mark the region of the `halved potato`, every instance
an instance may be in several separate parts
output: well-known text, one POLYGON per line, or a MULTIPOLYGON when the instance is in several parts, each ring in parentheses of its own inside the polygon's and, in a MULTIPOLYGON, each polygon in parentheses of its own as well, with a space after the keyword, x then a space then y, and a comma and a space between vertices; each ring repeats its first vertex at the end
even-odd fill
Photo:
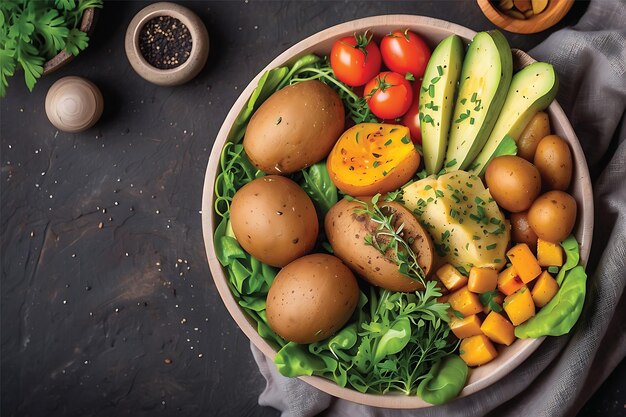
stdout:
MULTIPOLYGON (((372 284, 393 291, 415 291, 423 287, 419 282, 408 277, 400 272, 395 261, 397 255, 390 250, 383 254, 375 247, 365 243, 366 236, 374 236, 378 226, 369 215, 357 212, 365 206, 357 201, 350 201, 343 199, 331 208, 325 219, 325 228, 327 236, 336 256, 343 260, 349 267, 366 280, 372 284)), ((433 247, 430 237, 410 211, 400 204, 395 202, 382 202, 378 204, 386 216, 393 214, 393 225, 395 229, 404 224, 401 234, 402 239, 410 243, 410 247, 416 255, 418 264, 426 276, 430 272, 433 262, 433 247)), ((384 245, 385 237, 379 236, 378 241, 384 245)), ((362 198, 362 201, 370 201, 370 198, 362 198)))

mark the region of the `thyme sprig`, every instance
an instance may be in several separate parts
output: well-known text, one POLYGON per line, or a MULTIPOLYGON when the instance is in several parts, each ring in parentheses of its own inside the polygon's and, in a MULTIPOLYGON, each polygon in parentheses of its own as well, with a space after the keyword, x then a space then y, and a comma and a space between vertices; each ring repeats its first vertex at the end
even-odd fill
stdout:
POLYGON ((377 226, 376 230, 371 234, 366 235, 364 238, 365 244, 372 246, 386 258, 394 262, 398 267, 398 271, 409 278, 419 282, 426 288, 426 277, 424 272, 418 263, 417 256, 411 247, 413 240, 404 238, 404 232, 405 222, 395 227, 395 212, 385 212, 385 205, 379 206, 378 203, 381 194, 377 194, 372 198, 370 203, 350 197, 346 197, 350 200, 359 203, 362 207, 355 210, 355 214, 363 214, 368 216, 377 226))

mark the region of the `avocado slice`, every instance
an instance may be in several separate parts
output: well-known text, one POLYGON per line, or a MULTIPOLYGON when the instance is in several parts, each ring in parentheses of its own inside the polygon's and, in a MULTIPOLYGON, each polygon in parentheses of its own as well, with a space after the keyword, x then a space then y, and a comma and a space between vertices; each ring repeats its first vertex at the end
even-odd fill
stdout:
POLYGON ((511 137, 517 142, 522 132, 536 112, 546 109, 555 98, 558 88, 558 79, 552 65, 544 62, 535 62, 520 70, 513 78, 504 104, 497 121, 484 147, 471 166, 471 170, 479 175, 483 174, 488 163, 497 155, 499 146, 507 135, 511 137))
POLYGON ((452 35, 443 40, 434 50, 428 63, 423 78, 419 101, 419 115, 425 166, 426 171, 429 175, 439 172, 443 165, 457 84, 460 76, 464 51, 460 36, 452 35))
POLYGON ((512 77, 512 54, 506 38, 498 30, 486 32, 481 32, 476 35, 469 46, 462 70, 460 84, 452 119, 445 165, 448 171, 464 169, 474 160, 485 144, 500 112, 503 103, 506 97, 512 77))

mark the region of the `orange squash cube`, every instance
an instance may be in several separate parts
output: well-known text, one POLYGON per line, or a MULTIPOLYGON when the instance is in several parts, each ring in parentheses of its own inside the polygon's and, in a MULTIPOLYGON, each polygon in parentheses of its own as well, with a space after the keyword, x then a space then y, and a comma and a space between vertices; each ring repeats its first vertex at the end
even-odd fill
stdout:
POLYGON ((468 290, 467 286, 464 287, 450 294, 448 298, 448 302, 451 308, 461 313, 465 317, 482 312, 483 308, 477 295, 468 290))
POLYGON ((449 324, 450 328, 457 338, 462 339, 467 338, 473 336, 482 334, 481 327, 481 321, 476 314, 460 319, 454 316, 452 316, 449 324))
POLYGON ((483 293, 488 291, 492 291, 496 288, 498 280, 498 272, 494 269, 490 268, 486 268, 472 267, 470 271, 468 283, 468 289, 473 292, 478 293, 483 293))
MULTIPOLYGON (((504 299, 504 295, 501 293, 499 293, 494 297, 491 299, 499 305, 502 306, 504 299)), ((483 312, 484 314, 488 314, 493 310, 488 306, 490 305, 486 305, 485 307, 484 305, 483 312)))
POLYGON ((522 243, 516 245, 507 252, 507 255, 522 281, 526 284, 533 280, 541 274, 542 270, 536 258, 529 248, 527 244, 522 243))
POLYGON ((460 344, 460 357, 465 361, 468 366, 477 366, 485 364, 497 357, 497 352, 491 341, 486 336, 482 334, 463 339, 460 344))
POLYGON ((503 304, 503 307, 513 325, 517 326, 535 315, 535 305, 529 289, 524 285, 520 290, 506 297, 503 304))
POLYGON ((504 293, 506 295, 510 295, 512 294, 524 286, 524 283, 519 276, 514 266, 511 266, 499 273, 497 285, 500 292, 504 293))
POLYGON ((486 318, 480 328, 481 331, 493 342, 509 346, 515 340, 514 327, 505 317, 493 311, 492 310, 486 318))
POLYGON ((445 264, 436 271, 436 275, 446 288, 451 291, 455 291, 460 288, 466 285, 468 281, 468 278, 461 274, 455 267, 450 264, 445 264))
POLYGON ((564 256, 562 247, 558 243, 554 243, 538 239, 537 244, 537 258, 539 265, 544 267, 555 266, 559 267, 563 265, 564 261, 564 256))
POLYGON ((540 308, 546 305, 556 294, 558 292, 559 286, 555 279, 551 275, 548 271, 544 271, 540 276, 532 289, 531 294, 533 300, 536 306, 540 308))

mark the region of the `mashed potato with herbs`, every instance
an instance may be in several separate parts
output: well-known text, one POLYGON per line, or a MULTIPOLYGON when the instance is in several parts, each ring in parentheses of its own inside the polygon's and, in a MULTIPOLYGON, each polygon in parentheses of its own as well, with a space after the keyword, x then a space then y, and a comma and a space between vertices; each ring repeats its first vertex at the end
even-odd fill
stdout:
POLYGON ((437 254, 447 262, 468 272, 471 266, 501 268, 505 263, 505 254, 510 238, 510 226, 498 206, 477 176, 464 171, 455 171, 438 177, 432 176, 409 185, 404 190, 403 200, 406 207, 413 211, 422 224, 431 235, 437 254))

